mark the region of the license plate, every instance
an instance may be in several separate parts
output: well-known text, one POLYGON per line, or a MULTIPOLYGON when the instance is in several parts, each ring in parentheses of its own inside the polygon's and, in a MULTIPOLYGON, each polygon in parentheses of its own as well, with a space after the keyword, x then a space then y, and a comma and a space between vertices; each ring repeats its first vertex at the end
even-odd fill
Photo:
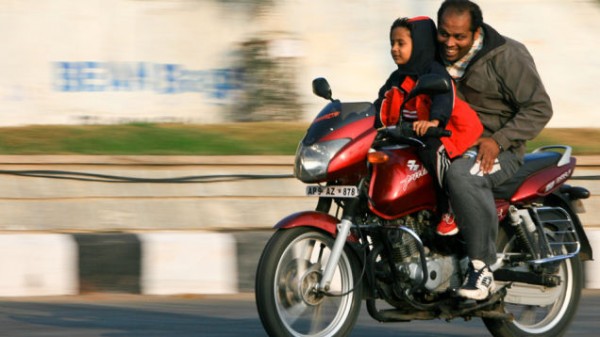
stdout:
POLYGON ((328 186, 310 185, 306 187, 306 195, 309 196, 327 197, 334 198, 352 198, 358 196, 358 190, 356 186, 346 185, 332 186, 328 186))

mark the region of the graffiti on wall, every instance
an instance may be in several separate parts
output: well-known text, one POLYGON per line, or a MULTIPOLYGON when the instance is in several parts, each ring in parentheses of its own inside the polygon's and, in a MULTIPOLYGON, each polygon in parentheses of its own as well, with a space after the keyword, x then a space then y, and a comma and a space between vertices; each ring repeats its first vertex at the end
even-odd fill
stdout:
POLYGON ((167 64, 144 62, 109 62, 82 61, 78 62, 53 62, 53 82, 54 90, 62 92, 135 92, 144 91, 164 94, 201 93, 212 100, 221 101, 227 100, 231 96, 233 91, 241 89, 243 71, 239 68, 233 68, 202 70, 190 70, 179 64, 167 64))

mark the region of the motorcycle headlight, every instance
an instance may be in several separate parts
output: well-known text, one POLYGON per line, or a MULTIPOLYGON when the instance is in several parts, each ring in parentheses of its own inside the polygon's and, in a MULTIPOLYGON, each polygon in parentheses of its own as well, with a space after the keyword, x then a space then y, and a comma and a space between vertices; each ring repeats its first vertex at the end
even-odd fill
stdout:
POLYGON ((351 139, 338 139, 324 142, 318 142, 309 146, 306 146, 301 143, 299 145, 296 153, 294 171, 295 177, 304 182, 316 182, 321 181, 326 177, 328 165, 333 156, 347 144, 351 139))

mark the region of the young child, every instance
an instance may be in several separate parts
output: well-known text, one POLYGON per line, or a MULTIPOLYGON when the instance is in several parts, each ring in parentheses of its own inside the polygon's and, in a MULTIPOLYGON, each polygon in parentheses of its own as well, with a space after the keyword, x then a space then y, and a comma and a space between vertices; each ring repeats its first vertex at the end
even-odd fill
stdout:
POLYGON ((436 60, 436 30, 434 22, 430 18, 421 16, 413 18, 399 18, 393 22, 390 31, 391 55, 398 68, 390 76, 379 92, 379 96, 374 105, 379 112, 375 124, 376 128, 398 124, 400 120, 413 122, 413 129, 418 136, 423 136, 429 127, 440 127, 452 131, 452 137, 422 139, 427 146, 419 151, 419 156, 428 171, 435 177, 438 197, 438 213, 443 215, 435 231, 440 235, 453 235, 458 232, 444 188, 444 175, 451 159, 463 154, 482 134, 483 128, 475 111, 465 102, 456 97, 456 91, 451 79, 444 66, 436 60), (452 84, 454 90, 438 95, 420 95, 406 104, 402 113, 399 109, 404 97, 415 85, 420 76, 432 73, 438 74, 447 78, 452 84))

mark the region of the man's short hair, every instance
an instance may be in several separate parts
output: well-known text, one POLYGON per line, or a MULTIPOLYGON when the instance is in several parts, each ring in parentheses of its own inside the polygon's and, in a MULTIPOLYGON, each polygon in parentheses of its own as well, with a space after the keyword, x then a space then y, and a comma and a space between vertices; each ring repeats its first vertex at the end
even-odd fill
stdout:
POLYGON ((474 32, 483 25, 483 19, 482 12, 479 6, 473 2, 468 0, 445 0, 441 5, 438 11, 437 18, 439 27, 442 17, 447 10, 451 10, 458 13, 462 13, 469 12, 471 19, 471 23, 470 30, 474 32))

